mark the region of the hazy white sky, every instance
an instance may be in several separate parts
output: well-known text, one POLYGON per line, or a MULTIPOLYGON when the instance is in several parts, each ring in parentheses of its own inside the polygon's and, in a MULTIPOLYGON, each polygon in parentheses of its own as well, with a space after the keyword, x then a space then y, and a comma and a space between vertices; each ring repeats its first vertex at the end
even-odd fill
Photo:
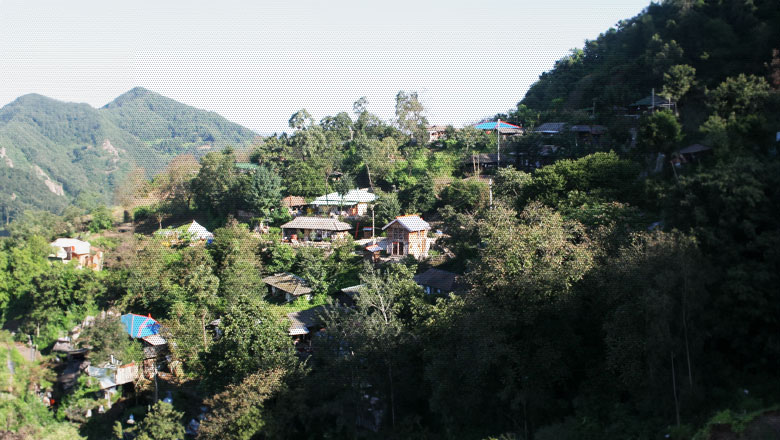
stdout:
POLYGON ((431 123, 462 125, 513 108, 534 81, 559 58, 625 18, 633 17, 649 4, 649 0, 445 1, 363 1, 313 0, 236 2, 231 0, 209 1, 0 1, 0 107, 26 93, 37 93, 61 100, 88 103, 98 108, 134 86, 142 86, 184 103, 212 111, 263 134, 287 130, 289 115, 304 107, 317 119, 341 111, 351 111, 354 100, 366 95, 370 111, 388 120, 394 112, 394 96, 399 90, 418 91, 431 123))

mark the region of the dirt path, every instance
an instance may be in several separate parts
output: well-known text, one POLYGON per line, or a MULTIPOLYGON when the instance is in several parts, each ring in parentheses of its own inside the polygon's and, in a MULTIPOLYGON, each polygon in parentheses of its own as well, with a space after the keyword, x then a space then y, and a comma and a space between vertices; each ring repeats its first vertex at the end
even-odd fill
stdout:
POLYGON ((37 361, 42 359, 42 354, 37 350, 35 350, 31 347, 29 347, 25 344, 20 342, 15 342, 15 348, 26 360, 31 361, 37 361))

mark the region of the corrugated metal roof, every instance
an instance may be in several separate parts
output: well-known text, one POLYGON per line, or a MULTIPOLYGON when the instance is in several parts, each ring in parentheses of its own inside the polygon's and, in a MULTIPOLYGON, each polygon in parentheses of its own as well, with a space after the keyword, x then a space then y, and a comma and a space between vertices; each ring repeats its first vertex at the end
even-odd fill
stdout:
POLYGON ((412 232, 430 229, 430 225, 426 222, 420 217, 416 215, 407 215, 405 216, 400 216, 395 219, 383 227, 383 231, 384 230, 396 223, 400 224, 403 227, 408 231, 412 232))
POLYGON ((497 121, 490 121, 488 122, 483 122, 475 125, 474 128, 485 130, 495 130, 497 126, 502 130, 505 129, 512 129, 510 128, 519 129, 523 129, 520 126, 508 123, 504 121, 500 121, 500 125, 497 121))
POLYGON ((534 128, 534 132, 540 133, 553 134, 559 133, 563 130, 566 123, 564 122, 548 122, 540 125, 534 128))
MULTIPOLYGON (((52 247, 64 249, 62 253, 65 253, 64 248, 74 247, 74 253, 81 255, 90 253, 91 247, 90 243, 88 242, 72 238, 59 238, 50 244, 52 247)), ((59 257, 61 253, 58 249, 57 256, 59 257)))
POLYGON ((151 345, 156 346, 158 346, 165 345, 167 342, 164 338, 159 335, 151 335, 142 338, 140 338, 151 345))
POLYGON ((316 198, 311 204, 317 206, 351 206, 360 203, 369 203, 375 201, 377 197, 367 189, 351 189, 342 197, 339 193, 335 192, 325 195, 316 198))
POLYGON ((291 221, 282 225, 281 229, 309 229, 335 231, 346 231, 351 229, 351 225, 331 218, 300 216, 302 217, 297 217, 291 221))

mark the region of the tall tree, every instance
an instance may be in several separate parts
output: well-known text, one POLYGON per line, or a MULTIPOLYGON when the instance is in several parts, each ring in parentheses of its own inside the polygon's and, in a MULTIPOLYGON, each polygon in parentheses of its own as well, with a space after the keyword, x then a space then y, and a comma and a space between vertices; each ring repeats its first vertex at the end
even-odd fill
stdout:
POLYGON ((229 305, 221 321, 220 328, 223 334, 209 348, 207 352, 201 354, 201 361, 204 366, 204 386, 211 391, 219 391, 231 384, 238 384, 248 376, 259 371, 267 371, 279 368, 290 368, 294 363, 293 345, 288 335, 287 322, 274 315, 266 302, 256 297, 240 297, 229 305))
POLYGON ((201 167, 191 185, 192 190, 199 208, 207 210, 214 214, 229 213, 235 209, 238 195, 239 178, 235 166, 235 157, 232 151, 228 149, 221 152, 212 152, 205 155, 201 160, 201 167))
POLYGON ((178 440, 184 438, 185 430, 182 423, 183 413, 175 410, 172 405, 166 402, 160 401, 155 403, 151 410, 138 425, 138 440, 178 440))
POLYGON ((254 173, 245 192, 244 197, 246 205, 252 210, 260 214, 265 216, 269 215, 272 210, 280 208, 280 204, 282 196, 282 179, 277 173, 262 164, 254 173))
POLYGON ((427 142, 427 120, 423 114, 424 108, 420 101, 416 92, 408 93, 400 90, 396 96, 396 106, 395 111, 397 124, 402 131, 413 138, 419 144, 423 144, 427 142))

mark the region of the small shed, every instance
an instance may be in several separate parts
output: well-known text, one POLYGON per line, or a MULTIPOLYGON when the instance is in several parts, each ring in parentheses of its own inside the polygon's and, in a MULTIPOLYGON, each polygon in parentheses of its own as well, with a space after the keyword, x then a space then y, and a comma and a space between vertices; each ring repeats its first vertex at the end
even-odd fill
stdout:
POLYGON ((283 293, 287 302, 290 302, 297 298, 302 296, 309 300, 311 299, 311 295, 312 289, 309 287, 307 282, 298 276, 288 273, 277 273, 277 274, 263 278, 263 282, 270 286, 270 293, 273 295, 278 295, 283 293))
POLYGON ((432 268, 415 276, 414 281, 423 288, 426 294, 445 294, 461 290, 463 286, 460 281, 458 275, 454 273, 434 268, 432 268))
POLYGON ((325 310, 325 305, 319 305, 306 310, 296 312, 288 313, 287 317, 290 321, 290 326, 288 332, 290 336, 296 336, 307 335, 317 331, 323 328, 323 322, 322 315, 325 310))

